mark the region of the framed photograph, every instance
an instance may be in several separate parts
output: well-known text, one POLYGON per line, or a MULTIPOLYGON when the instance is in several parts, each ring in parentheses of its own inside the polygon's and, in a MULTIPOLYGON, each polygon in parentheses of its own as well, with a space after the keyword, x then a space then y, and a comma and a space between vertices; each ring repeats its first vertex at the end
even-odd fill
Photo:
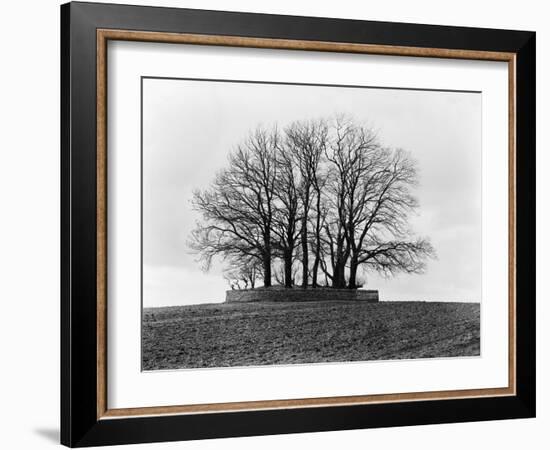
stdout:
POLYGON ((70 447, 535 417, 535 32, 69 2, 61 6, 61 202, 62 206, 61 355, 61 442, 70 447))

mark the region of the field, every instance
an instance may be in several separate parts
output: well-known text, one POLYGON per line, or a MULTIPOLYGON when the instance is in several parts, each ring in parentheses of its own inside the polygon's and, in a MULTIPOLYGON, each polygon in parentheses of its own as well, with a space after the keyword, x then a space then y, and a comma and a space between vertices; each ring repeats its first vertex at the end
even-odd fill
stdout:
POLYGON ((377 303, 326 301, 327 302, 212 304, 143 309, 142 348, 143 370, 331 362, 424 358, 463 356, 476 356, 480 354, 480 305, 475 303, 411 302, 383 302, 377 303))

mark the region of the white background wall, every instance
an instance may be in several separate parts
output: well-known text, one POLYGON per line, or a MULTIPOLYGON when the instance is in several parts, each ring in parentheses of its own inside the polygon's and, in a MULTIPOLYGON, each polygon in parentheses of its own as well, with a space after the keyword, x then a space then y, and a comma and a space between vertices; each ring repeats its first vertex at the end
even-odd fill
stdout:
MULTIPOLYGON (((0 388, 0 447, 8 449, 40 449, 56 445, 58 441, 59 403, 59 106, 59 0, 27 0, 2 4, 0 91, 0 205, 1 209, 0 232, 0 388)), ((550 420, 549 356, 550 328, 545 323, 549 316, 547 276, 550 266, 545 256, 550 250, 549 235, 542 230, 550 228, 550 209, 547 196, 550 192, 550 177, 544 175, 550 165, 548 121, 550 32, 550 15, 543 2, 534 0, 489 2, 466 0, 458 2, 390 0, 380 2, 347 0, 310 2, 295 0, 258 1, 246 0, 132 1, 139 4, 362 19, 533 30, 537 32, 537 94, 538 162, 537 236, 538 380, 538 415, 537 419, 324 433, 216 440, 199 442, 144 445, 135 448, 231 449, 320 448, 381 448, 436 449, 495 448, 501 450, 528 447, 533 449, 548 448, 550 420)))

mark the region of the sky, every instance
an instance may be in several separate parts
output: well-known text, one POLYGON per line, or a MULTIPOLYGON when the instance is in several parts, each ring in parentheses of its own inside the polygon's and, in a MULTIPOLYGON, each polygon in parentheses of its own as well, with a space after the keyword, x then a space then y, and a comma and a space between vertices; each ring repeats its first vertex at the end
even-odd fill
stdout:
POLYGON ((277 123, 281 127, 295 120, 312 119, 344 113, 376 129, 383 145, 408 150, 418 163, 420 185, 414 189, 420 206, 409 222, 416 235, 429 237, 437 253, 437 259, 429 261, 425 274, 401 274, 388 279, 372 273, 365 274, 368 289, 378 289, 382 301, 481 301, 481 93, 351 87, 313 86, 147 78, 143 80, 143 303, 145 307, 222 302, 229 286, 223 277, 221 264, 217 263, 206 274, 188 247, 189 235, 200 215, 191 209, 192 190, 208 187, 217 171, 226 166, 228 153, 245 138, 250 130, 261 124, 267 126, 277 123))

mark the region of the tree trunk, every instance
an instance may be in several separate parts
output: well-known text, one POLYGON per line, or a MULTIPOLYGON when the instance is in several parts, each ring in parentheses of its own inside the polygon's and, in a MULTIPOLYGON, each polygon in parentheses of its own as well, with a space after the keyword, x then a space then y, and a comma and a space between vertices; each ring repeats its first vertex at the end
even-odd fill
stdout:
POLYGON ((316 288, 318 284, 317 280, 320 261, 321 235, 321 197, 320 190, 317 189, 316 192, 317 199, 316 200, 316 215, 315 238, 315 247, 314 262, 312 272, 312 286, 316 288))
POLYGON ((264 282, 264 286, 267 287, 271 287, 271 258, 266 254, 264 254, 263 260, 264 282))
POLYGON ((307 216, 308 215, 304 214, 304 218, 302 220, 301 238, 302 248, 302 287, 307 289, 308 281, 308 268, 309 264, 308 243, 307 238, 308 240, 307 223, 307 216))
POLYGON ((346 264, 349 254, 348 250, 344 246, 344 236, 339 233, 336 239, 337 245, 334 262, 333 263, 333 282, 332 284, 334 288, 346 288, 345 272, 345 268, 346 264))
POLYGON ((333 287, 340 289, 344 287, 344 281, 343 283, 344 278, 343 273, 343 267, 341 263, 338 263, 335 269, 335 274, 333 282, 333 287))
POLYGON ((338 266, 336 263, 333 267, 333 271, 332 286, 334 288, 339 288, 339 285, 338 266))
POLYGON ((264 249, 263 260, 264 282, 264 287, 271 287, 272 283, 271 282, 272 275, 271 270, 271 237, 269 232, 264 235, 264 249))
POLYGON ((340 289, 345 288, 345 262, 346 261, 339 257, 334 266, 333 273, 333 278, 332 287, 340 289))
POLYGON ((315 288, 318 286, 318 280, 317 282, 318 277, 319 263, 320 263, 319 259, 319 255, 318 252, 315 256, 314 263, 312 269, 312 287, 315 288))
POLYGON ((345 261, 346 260, 342 261, 339 273, 340 281, 339 279, 339 284, 340 288, 344 288, 346 287, 345 270, 345 261))
POLYGON ((284 254, 284 263, 285 287, 290 288, 292 287, 292 251, 285 251, 284 254))
POLYGON ((352 256, 350 263, 350 270, 349 285, 348 285, 350 289, 357 289, 357 273, 358 265, 357 258, 352 256))

